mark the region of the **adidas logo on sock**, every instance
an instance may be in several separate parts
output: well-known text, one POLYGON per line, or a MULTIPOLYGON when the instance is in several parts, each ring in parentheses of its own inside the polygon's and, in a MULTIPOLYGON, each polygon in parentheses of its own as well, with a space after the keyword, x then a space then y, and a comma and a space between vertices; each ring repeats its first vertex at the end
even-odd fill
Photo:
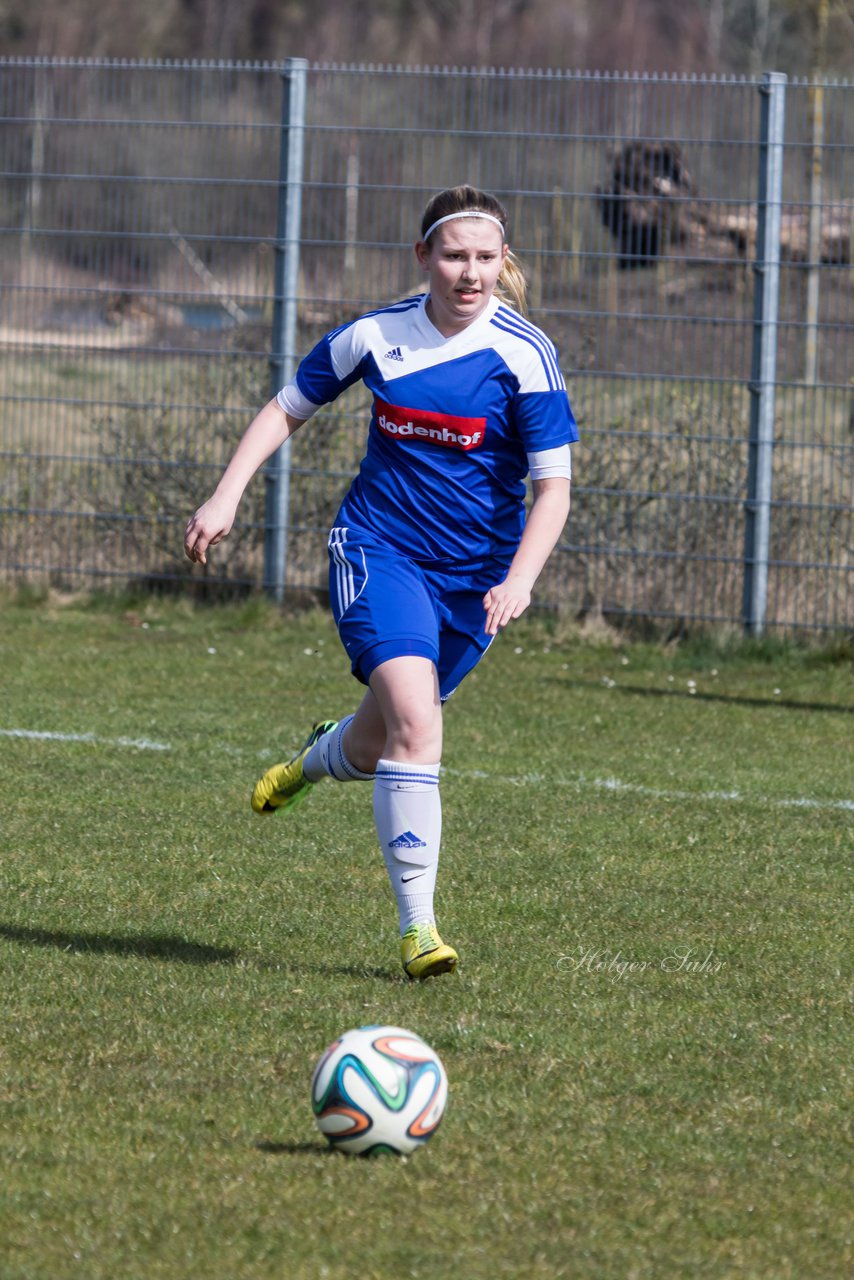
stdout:
POLYGON ((426 842, 422 841, 419 837, 410 831, 406 831, 393 840, 389 842, 388 848, 400 848, 413 849, 426 847, 426 842))
POLYGON ((400 362, 403 362, 404 360, 400 347, 396 346, 385 353, 383 358, 400 362))

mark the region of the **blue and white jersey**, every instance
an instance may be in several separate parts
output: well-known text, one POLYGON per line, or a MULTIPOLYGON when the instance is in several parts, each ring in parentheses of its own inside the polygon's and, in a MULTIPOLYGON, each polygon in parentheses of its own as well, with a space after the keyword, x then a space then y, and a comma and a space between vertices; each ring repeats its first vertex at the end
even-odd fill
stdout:
POLYGON ((508 564, 518 546, 524 523, 525 480, 531 459, 579 439, 555 347, 542 331, 494 297, 474 323, 446 339, 427 317, 425 293, 363 316, 327 334, 302 361, 292 385, 279 394, 279 405, 294 416, 305 418, 361 379, 374 397, 366 454, 334 524, 367 529, 415 560, 441 568, 475 568, 495 559, 508 564))

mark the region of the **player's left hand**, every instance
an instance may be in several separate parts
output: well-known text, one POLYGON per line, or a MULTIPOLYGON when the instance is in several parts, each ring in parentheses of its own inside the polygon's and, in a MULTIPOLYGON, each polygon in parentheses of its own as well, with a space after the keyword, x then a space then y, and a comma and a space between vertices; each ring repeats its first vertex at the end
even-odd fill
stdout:
POLYGON ((483 597, 483 605, 487 615, 485 625, 486 635, 495 636, 510 621, 520 616, 529 607, 531 600, 531 586, 523 579, 509 576, 504 581, 491 588, 483 597))

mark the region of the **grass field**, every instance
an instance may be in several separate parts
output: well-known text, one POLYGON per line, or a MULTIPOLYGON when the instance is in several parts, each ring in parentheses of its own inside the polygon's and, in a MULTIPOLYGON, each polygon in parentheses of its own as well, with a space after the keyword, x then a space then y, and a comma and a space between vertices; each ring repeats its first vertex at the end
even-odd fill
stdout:
POLYGON ((173 603, 28 602, 8 596, 0 604, 0 721, 2 1230, 2 1280, 265 1280, 272 1277, 384 1280, 669 1280, 707 1277, 840 1278, 854 1268, 850 1211, 850 883, 854 807, 852 654, 709 643, 665 649, 555 633, 537 619, 507 632, 448 707, 440 926, 462 955, 458 975, 414 987, 398 971, 396 918, 373 834, 369 787, 323 784, 296 818, 257 819, 247 805, 256 774, 297 745, 313 716, 342 714, 357 694, 329 621, 313 612, 282 621, 263 605, 204 610, 173 603), (351 1160, 331 1152, 313 1126, 307 1092, 313 1061, 338 1031, 373 1021, 412 1027, 441 1053, 452 1085, 447 1117, 430 1146, 409 1160, 351 1160))

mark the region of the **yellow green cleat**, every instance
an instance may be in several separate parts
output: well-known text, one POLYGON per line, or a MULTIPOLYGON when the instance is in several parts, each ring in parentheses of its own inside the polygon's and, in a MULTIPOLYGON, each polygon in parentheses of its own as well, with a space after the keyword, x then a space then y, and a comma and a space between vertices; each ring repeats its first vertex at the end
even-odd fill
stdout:
POLYGON ((422 980, 447 972, 453 972, 458 962, 458 956, 455 950, 443 942, 434 924, 430 922, 419 922, 408 927, 401 940, 401 950, 403 967, 409 979, 422 980))
POLYGON ((265 772, 252 791, 251 800, 252 809, 259 814, 271 813, 281 810, 292 810, 302 802, 315 784, 305 777, 303 770, 303 761, 308 752, 323 735, 336 727, 338 722, 333 719, 315 724, 302 748, 289 762, 273 766, 265 772))

